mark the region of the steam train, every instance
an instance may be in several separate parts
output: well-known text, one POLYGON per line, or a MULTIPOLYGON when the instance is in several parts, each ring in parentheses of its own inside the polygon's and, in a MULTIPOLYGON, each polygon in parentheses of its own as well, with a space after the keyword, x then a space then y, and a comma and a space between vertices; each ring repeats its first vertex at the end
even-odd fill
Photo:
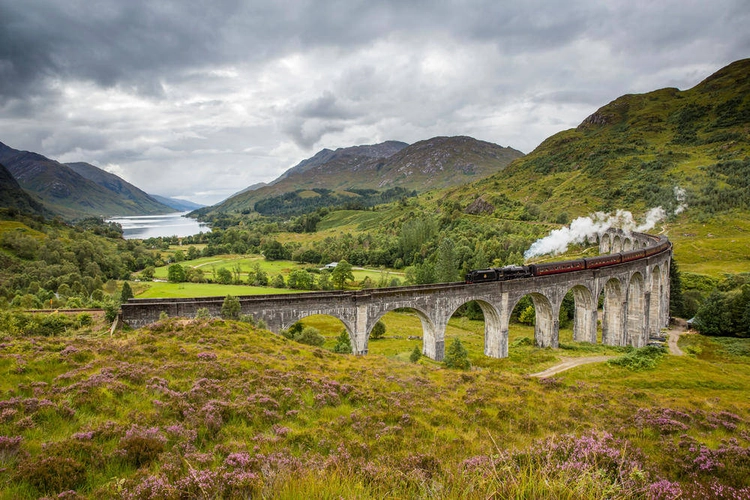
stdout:
POLYGON ((531 264, 527 266, 508 266, 501 268, 493 268, 469 271, 465 277, 465 283, 470 284, 497 281, 507 281, 521 278, 541 276, 598 268, 624 263, 658 254, 671 248, 671 244, 665 236, 659 236, 656 244, 642 248, 619 253, 609 254, 575 260, 554 262, 539 264, 531 264))

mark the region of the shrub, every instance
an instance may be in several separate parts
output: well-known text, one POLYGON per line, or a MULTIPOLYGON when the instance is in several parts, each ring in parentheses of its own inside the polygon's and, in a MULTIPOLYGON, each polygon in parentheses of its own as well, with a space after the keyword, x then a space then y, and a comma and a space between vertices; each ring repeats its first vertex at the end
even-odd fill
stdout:
POLYGON ((120 302, 125 303, 129 299, 134 297, 134 295, 131 287, 127 281, 123 283, 123 285, 120 297, 120 302))
POLYGON ((611 365, 624 367, 634 371, 646 370, 655 368, 658 359, 665 354, 666 350, 664 348, 653 346, 647 346, 637 349, 635 349, 624 355, 607 361, 611 365))
POLYGON ((305 327, 302 331, 294 336, 294 340, 300 343, 318 347, 322 346, 326 339, 319 333, 319 330, 313 327, 305 327))
POLYGON ((421 359, 422 355, 422 353, 419 347, 420 346, 415 346, 411 353, 409 358, 412 363, 416 363, 421 359))
POLYGON ((257 322, 252 314, 241 314, 239 317, 239 321, 250 324, 250 325, 255 326, 259 322, 257 322))
POLYGON ((85 466, 72 458, 56 456, 47 456, 42 458, 37 457, 24 460, 20 463, 16 472, 17 478, 30 484, 40 491, 54 493, 77 488, 84 482, 86 470, 85 466))
POLYGON ((76 322, 80 327, 89 326, 93 323, 92 316, 88 313, 79 313, 76 317, 76 322))
POLYGON ((221 310, 221 316, 226 319, 239 319, 240 314, 241 310, 241 306, 238 298, 231 295, 227 295, 223 303, 221 310))
POLYGON ((471 364, 468 358, 468 354, 466 350, 459 339, 455 338, 449 346, 444 358, 444 365, 448 368, 452 368, 466 370, 470 368, 471 364))
POLYGON ((143 428, 137 425, 133 425, 120 440, 120 446, 127 460, 137 467, 147 464, 156 459, 159 454, 163 452, 167 441, 165 437, 161 435, 158 428, 143 428))
POLYGON ((373 327, 370 334, 370 340, 374 340, 381 339, 384 337, 386 330, 386 326, 382 321, 378 321, 373 327))
POLYGON ((105 317, 106 321, 110 323, 114 322, 117 317, 119 313, 119 306, 111 302, 107 302, 104 306, 105 317))
POLYGON ((334 352, 344 354, 352 354, 352 349, 351 342, 349 334, 346 329, 343 329, 339 336, 337 337, 336 342, 337 342, 333 350, 334 352))
POLYGON ((198 319, 210 319, 211 317, 210 313, 208 309, 208 308, 203 307, 205 308, 198 308, 196 312, 196 316, 194 316, 198 319))

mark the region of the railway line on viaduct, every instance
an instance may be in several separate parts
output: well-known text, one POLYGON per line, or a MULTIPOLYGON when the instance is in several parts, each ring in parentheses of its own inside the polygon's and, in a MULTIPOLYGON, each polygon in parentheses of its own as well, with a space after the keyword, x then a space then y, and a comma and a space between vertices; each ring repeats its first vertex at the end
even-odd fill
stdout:
MULTIPOLYGON (((530 295, 536 309, 535 344, 540 347, 558 348, 559 342, 559 312, 564 296, 571 290, 575 300, 573 327, 574 341, 597 342, 597 322, 601 320, 603 344, 642 347, 669 322, 669 271, 672 252, 666 237, 610 230, 598 237, 600 254, 614 254, 659 246, 658 252, 635 259, 591 269, 582 269, 512 280, 481 283, 449 283, 350 291, 313 292, 279 295, 240 296, 241 312, 263 320, 271 331, 277 332, 310 315, 330 315, 342 321, 350 335, 354 354, 367 354, 369 333, 377 321, 388 312, 402 308, 412 309, 421 320, 423 331, 423 353, 434 360, 443 360, 445 346, 445 334, 448 321, 458 308, 469 301, 476 301, 482 309, 485 320, 484 354, 497 358, 508 357, 508 329, 511 312, 521 298, 530 295), (604 295, 602 315, 600 319, 598 307, 600 293, 604 295)), ((122 305, 122 320, 133 328, 156 322, 164 311, 168 316, 194 317, 200 308, 206 308, 213 315, 219 316, 224 297, 202 297, 187 299, 131 299, 122 305)))

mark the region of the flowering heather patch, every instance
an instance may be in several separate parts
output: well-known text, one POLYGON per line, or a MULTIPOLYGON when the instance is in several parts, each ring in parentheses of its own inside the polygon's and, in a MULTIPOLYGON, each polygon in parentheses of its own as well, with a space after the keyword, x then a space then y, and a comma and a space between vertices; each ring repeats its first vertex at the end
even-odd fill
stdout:
POLYGON ((639 408, 634 417, 637 426, 641 428, 649 427, 661 434, 673 434, 679 432, 685 432, 690 428, 688 424, 693 420, 689 414, 668 408, 651 408, 653 409, 639 408))
POLYGON ((158 428, 143 428, 137 425, 133 425, 120 440, 119 444, 125 458, 130 462, 137 467, 151 462, 157 458, 160 453, 164 451, 167 440, 161 433, 158 428))
MULTIPOLYGON (((743 492, 748 485, 748 412, 743 399, 702 404, 659 387, 647 391, 603 383, 600 376, 575 384, 573 372, 560 375, 553 389, 503 369, 508 360, 493 360, 470 372, 453 373, 426 359, 415 365, 378 356, 340 356, 287 341, 242 323, 166 321, 156 328, 103 337, 5 339, 9 346, 0 357, 6 372, 0 383, 0 451, 0 483, 6 498, 34 498, 64 494, 95 498, 256 498, 280 496, 303 498, 473 498, 535 496, 545 498, 669 498, 678 489, 683 499, 701 492, 743 492), (11 354, 20 354, 28 366, 24 374, 14 373, 16 359, 11 354), (62 484, 51 478, 69 469, 75 481, 62 484), (75 352, 87 352, 86 362, 75 362, 75 352), (32 473, 48 479, 32 480, 32 473)), ((750 380, 737 371, 732 390, 750 380)), ((648 373, 648 378, 673 376, 662 370, 648 373)), ((671 363, 695 363, 682 358, 671 363)))
POLYGON ((5 436, 0 436, 0 462, 5 462, 19 455, 21 447, 21 443, 23 440, 22 436, 15 436, 11 437, 5 436))
POLYGON ((218 357, 215 353, 211 352, 201 352, 197 354, 197 356, 198 360, 203 361, 212 361, 217 359, 218 357))

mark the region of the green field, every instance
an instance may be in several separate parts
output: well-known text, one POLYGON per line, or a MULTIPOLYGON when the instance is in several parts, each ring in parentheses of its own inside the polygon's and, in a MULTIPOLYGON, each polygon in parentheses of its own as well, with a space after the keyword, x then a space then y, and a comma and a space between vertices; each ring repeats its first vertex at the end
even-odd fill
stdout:
POLYGON ((704 223, 682 223, 668 231, 668 235, 674 246, 674 255, 682 270, 691 272, 719 277, 726 273, 733 274, 750 272, 750 220, 739 214, 718 217, 704 223))
POLYGON ((199 283, 179 283, 157 282, 140 282, 138 283, 133 283, 132 286, 136 298, 184 298, 234 295, 232 296, 250 295, 281 294, 299 292, 299 290, 293 290, 268 287, 259 287, 244 285, 230 285, 199 283))
MULTIPOLYGON (((218 255, 210 257, 204 257, 193 260, 180 262, 180 266, 187 266, 203 270, 205 277, 213 280, 215 272, 222 268, 232 271, 238 266, 241 268, 240 277, 243 282, 247 280, 248 271, 252 271, 255 265, 259 264, 262 270, 268 274, 269 279, 280 274, 286 279, 290 272, 296 269, 317 270, 322 266, 318 266, 283 260, 275 261, 266 261, 262 255, 218 255)), ((347 285, 349 289, 357 289, 366 277, 376 283, 384 276, 404 280, 403 272, 388 270, 364 269, 355 267, 352 272, 355 280, 347 285)), ((222 295, 226 293, 220 289, 211 287, 226 287, 230 285, 183 283, 182 292, 173 292, 181 295, 163 295, 175 297, 189 297, 200 296, 205 293, 213 295, 222 295)), ((169 264, 155 269, 154 275, 156 279, 167 280, 169 264)), ((239 288, 256 288, 260 291, 247 292, 246 294, 279 293, 270 287, 245 287, 240 284, 239 288)), ((176 289, 162 287, 154 283, 148 297, 155 297, 162 289, 166 292, 176 289)))

